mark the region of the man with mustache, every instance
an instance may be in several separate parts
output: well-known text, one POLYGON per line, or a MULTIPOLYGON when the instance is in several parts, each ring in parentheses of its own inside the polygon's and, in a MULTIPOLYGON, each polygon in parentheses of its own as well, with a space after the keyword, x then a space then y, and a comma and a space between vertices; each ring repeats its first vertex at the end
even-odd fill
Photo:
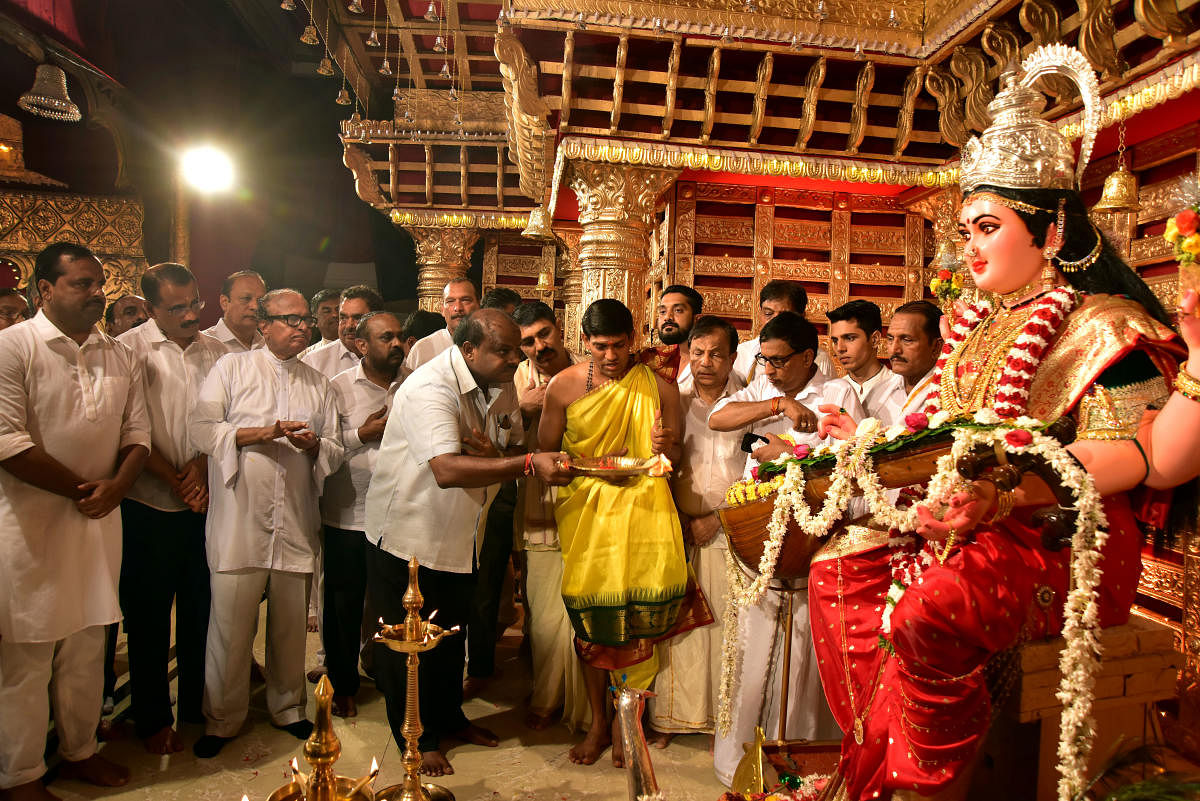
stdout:
POLYGON ((307 599, 314 565, 320 519, 317 490, 344 459, 335 396, 326 377, 296 358, 307 344, 312 323, 306 299, 293 289, 269 291, 258 300, 258 314, 265 347, 221 357, 202 384, 189 429, 194 446, 208 455, 210 504, 205 533, 211 580, 210 624, 207 637, 204 706, 207 733, 192 746, 197 757, 212 758, 237 735, 247 717, 252 646, 263 592, 267 591, 266 698, 273 724, 300 739, 307 739, 313 726, 305 717, 304 667, 307 599))
MULTIPOLYGON (((574 728, 587 721, 587 701, 581 670, 574 652, 571 626, 561 595, 563 563, 554 513, 556 490, 533 476, 522 481, 517 507, 516 526, 524 557, 524 590, 527 603, 526 631, 532 654, 532 688, 526 725, 535 730, 548 728, 560 708, 568 725, 574 728)), ((518 306, 513 316, 521 331, 521 348, 527 359, 517 368, 514 381, 525 423, 527 449, 536 449, 538 428, 548 382, 576 361, 563 342, 563 333, 550 306, 535 300, 518 306)))
POLYGON ((128 331, 143 324, 149 319, 146 299, 134 294, 127 294, 112 302, 105 311, 104 319, 106 333, 115 338, 128 331))
POLYGON ((897 308, 887 328, 886 339, 892 371, 903 379, 906 396, 902 411, 906 413, 921 410, 931 382, 937 358, 944 346, 939 326, 943 312, 934 304, 924 300, 908 302, 897 308))
POLYGON ((328 675, 333 686, 333 714, 348 718, 357 715, 355 696, 359 687, 358 667, 366 585, 365 495, 375 467, 394 392, 400 387, 399 372, 405 355, 402 325, 396 316, 387 312, 369 312, 356 324, 356 350, 364 355, 356 365, 332 378, 332 387, 337 396, 341 431, 347 459, 338 470, 326 479, 321 499, 322 521, 324 525, 323 586, 324 597, 322 631, 328 675))
MULTIPOLYGON (((760 318, 764 326, 779 313, 786 311, 793 312, 803 317, 806 313, 808 298, 806 291, 801 283, 793 280, 775 279, 764 285, 759 294, 760 318)), ((755 356, 760 351, 757 338, 751 337, 739 345, 733 370, 749 384, 758 373, 758 367, 755 356)), ((824 348, 818 347, 815 362, 819 370, 827 377, 835 376, 829 355, 824 348)))
POLYGON ((0 290, 0 330, 24 321, 32 317, 33 312, 27 299, 18 289, 9 287, 0 290))
MULTIPOLYGON (((405 378, 393 401, 405 413, 389 416, 366 498, 368 588, 376 613, 389 623, 402 623, 410 560, 418 561, 420 588, 424 597, 423 617, 438 609, 437 625, 447 628, 465 624, 474 594, 474 558, 489 486, 531 474, 558 485, 570 479, 559 453, 518 453, 523 429, 512 379, 520 359, 519 330, 511 318, 497 310, 483 308, 457 325, 451 346, 405 378)), ((496 747, 497 735, 468 721, 462 709, 465 642, 460 632, 421 656, 419 686, 421 772, 436 776, 453 772, 442 741, 449 736, 477 745, 496 747)), ((393 737, 402 739, 406 705, 406 657, 377 645, 374 663, 379 690, 384 694, 393 737)))
POLYGON ((0 331, 0 711, 0 796, 7 801, 57 801, 42 783, 47 726, 52 708, 62 762, 57 775, 108 787, 127 784, 130 771, 98 754, 96 734, 102 701, 105 627, 119 619, 118 572, 121 555, 121 516, 113 513, 143 467, 151 443, 138 362, 128 348, 95 328, 105 309, 104 270, 89 249, 61 241, 46 248, 36 257, 33 277, 45 305, 31 321, 0 331))
POLYGON ((664 378, 678 382, 685 380, 689 374, 689 367, 684 348, 694 320, 702 312, 703 298, 695 289, 684 285, 672 285, 665 288, 661 296, 657 312, 657 331, 661 345, 648 348, 640 352, 639 359, 664 378))
POLYGON ((267 291, 266 283, 260 274, 252 270, 243 270, 230 274, 223 282, 219 298, 222 316, 215 325, 202 331, 223 343, 229 352, 242 352, 263 347, 264 340, 259 328, 258 301, 267 291))
POLYGON ((337 339, 300 355, 301 360, 331 380, 340 373, 357 366, 362 355, 358 350, 358 340, 357 329, 360 322, 368 313, 383 311, 383 299, 376 291, 365 285, 356 285, 342 291, 337 313, 337 339))
POLYGON ((150 307, 151 321, 121 335, 118 340, 130 348, 142 367, 143 384, 151 427, 151 447, 145 468, 121 505, 124 534, 120 594, 129 651, 133 718, 137 734, 151 753, 164 754, 182 751, 183 745, 174 726, 168 671, 172 609, 174 602, 180 719, 195 723, 203 722, 204 646, 207 634, 210 597, 204 530, 208 501, 207 458, 191 444, 186 427, 203 381, 226 349, 219 341, 199 332, 198 316, 204 307, 194 275, 183 264, 163 263, 147 269, 140 284, 150 307))
POLYGON ((443 290, 442 314, 447 326, 418 341, 410 348, 404 364, 404 371, 406 375, 452 346, 454 333, 461 321, 480 308, 477 291, 473 282, 464 276, 447 282, 443 290))
POLYGON ((338 314, 341 297, 341 291, 330 288, 324 288, 315 293, 310 300, 310 312, 316 320, 315 326, 318 339, 301 354, 302 359, 313 351, 338 339, 338 314))

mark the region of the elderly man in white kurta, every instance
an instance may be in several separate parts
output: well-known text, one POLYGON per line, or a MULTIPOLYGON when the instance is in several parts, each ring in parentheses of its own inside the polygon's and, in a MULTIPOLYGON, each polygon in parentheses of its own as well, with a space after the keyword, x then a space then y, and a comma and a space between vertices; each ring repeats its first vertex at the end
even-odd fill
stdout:
POLYGON ((671 734, 714 731, 721 668, 722 625, 728 592, 725 536, 715 510, 723 504, 726 489, 741 478, 746 458, 740 444, 748 428, 717 432, 707 427, 707 417, 715 404, 742 389, 743 381, 732 371, 738 340, 736 330, 721 318, 709 315, 696 319, 685 347, 691 370, 680 386, 681 407, 685 417, 682 460, 671 482, 676 506, 679 511, 691 567, 717 622, 688 632, 660 645, 660 668, 654 684, 655 697, 650 700, 650 725, 659 736, 652 736, 658 746, 664 745, 671 734))
POLYGON ((307 606, 320 520, 318 500, 325 478, 339 466, 343 457, 335 397, 328 380, 296 358, 307 343, 312 321, 305 298, 293 290, 274 290, 259 300, 260 329, 267 347, 221 358, 201 388, 190 429, 194 444, 209 457, 209 506, 206 535, 212 598, 206 654, 205 716, 207 733, 193 747, 198 757, 212 757, 238 733, 247 715, 251 651, 262 593, 266 590, 268 607, 266 646, 267 703, 274 725, 304 740, 313 727, 305 717, 304 666, 307 606))
POLYGON ((86 247, 56 242, 37 256, 34 276, 44 304, 35 318, 0 331, 0 796, 7 801, 49 801, 57 798, 42 786, 46 732, 52 705, 63 765, 59 774, 113 787, 128 782, 129 772, 98 755, 96 734, 102 700, 105 627, 119 620, 118 581, 121 556, 121 519, 117 506, 142 468, 151 443, 138 364, 129 349, 95 329, 104 309, 104 275, 100 264, 86 247))
MULTIPOLYGON (((762 726, 773 738, 778 730, 780 689, 783 677, 782 654, 783 634, 789 631, 792 639, 789 704, 784 717, 786 738, 833 739, 841 736, 820 684, 807 607, 806 580, 791 581, 793 612, 790 622, 786 620, 783 592, 768 590, 757 605, 741 608, 737 621, 741 662, 729 735, 718 734, 714 748, 714 766, 719 779, 727 786, 743 753, 742 744, 753 739, 755 726, 762 726)), ((810 322, 791 312, 780 312, 764 326, 759 338, 758 375, 746 388, 717 403, 709 417, 709 427, 729 431, 749 424, 753 433, 767 437, 769 441, 754 450, 746 463, 747 473, 761 461, 769 460, 794 447, 779 437, 786 433, 798 444, 815 448, 821 442, 815 422, 823 407, 842 408, 857 421, 866 416, 853 389, 842 379, 827 379, 814 365, 818 334, 810 322)))

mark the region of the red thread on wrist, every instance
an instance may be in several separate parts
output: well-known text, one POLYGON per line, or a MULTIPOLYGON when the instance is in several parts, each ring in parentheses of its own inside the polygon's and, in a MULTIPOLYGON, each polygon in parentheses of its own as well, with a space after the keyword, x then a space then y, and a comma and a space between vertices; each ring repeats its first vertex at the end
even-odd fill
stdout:
POLYGON ((534 453, 530 452, 525 455, 523 474, 526 476, 532 476, 534 473, 532 463, 534 453))

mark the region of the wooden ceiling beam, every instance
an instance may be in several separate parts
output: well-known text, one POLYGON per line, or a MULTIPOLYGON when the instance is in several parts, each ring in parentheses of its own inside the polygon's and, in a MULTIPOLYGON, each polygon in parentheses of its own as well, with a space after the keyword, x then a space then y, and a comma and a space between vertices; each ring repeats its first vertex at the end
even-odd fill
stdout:
POLYGON ((421 66, 415 42, 411 32, 407 30, 400 30, 401 47, 407 62, 409 74, 414 84, 414 88, 425 89, 426 85, 424 71, 421 66))

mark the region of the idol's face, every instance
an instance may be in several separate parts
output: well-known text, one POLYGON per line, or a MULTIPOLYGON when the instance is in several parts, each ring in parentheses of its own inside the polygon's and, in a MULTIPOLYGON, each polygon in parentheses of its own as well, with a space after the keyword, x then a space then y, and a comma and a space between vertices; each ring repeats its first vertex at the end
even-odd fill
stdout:
POLYGON ((1033 282, 1039 277, 1045 262, 1042 251, 1035 243, 1023 220, 1011 209, 987 197, 968 198, 962 209, 958 229, 964 243, 964 262, 979 289, 1000 294, 1011 293, 1033 282))

